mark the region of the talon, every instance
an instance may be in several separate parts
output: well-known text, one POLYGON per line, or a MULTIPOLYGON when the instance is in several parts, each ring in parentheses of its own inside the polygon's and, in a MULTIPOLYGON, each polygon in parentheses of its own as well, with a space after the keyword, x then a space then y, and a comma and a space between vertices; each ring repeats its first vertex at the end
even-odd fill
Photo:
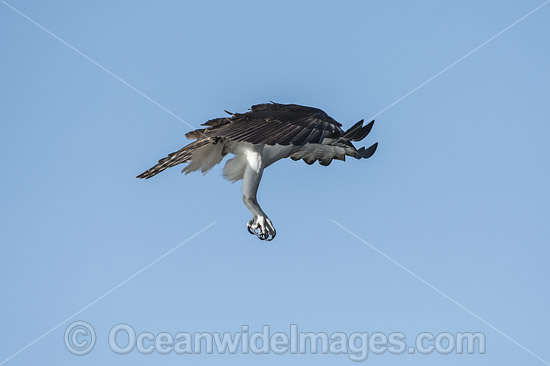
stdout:
POLYGON ((254 235, 258 237, 258 239, 267 241, 271 241, 275 238, 276 232, 269 218, 261 216, 254 216, 252 220, 247 223, 247 229, 249 233, 254 235))

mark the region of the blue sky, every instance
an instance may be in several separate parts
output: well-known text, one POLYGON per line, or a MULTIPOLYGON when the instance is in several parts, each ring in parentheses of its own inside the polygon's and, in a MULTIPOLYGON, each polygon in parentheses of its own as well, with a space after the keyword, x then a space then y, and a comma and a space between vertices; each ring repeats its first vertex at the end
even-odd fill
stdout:
MULTIPOLYGON (((550 8, 548 4, 380 115, 365 144, 379 141, 379 151, 370 160, 337 162, 327 167, 283 160, 265 171, 258 199, 278 230, 277 238, 269 245, 248 234, 245 224, 251 217, 241 200, 240 185, 222 180, 220 166, 207 174, 182 175, 174 168, 146 182, 134 178, 162 157, 187 143, 183 136, 191 128, 2 3, 0 7, 0 158, 3 171, 0 187, 2 248, 0 259, 0 363, 54 327, 60 326, 4 364, 166 364, 324 364, 352 362, 343 355, 165 355, 116 355, 107 347, 107 333, 117 323, 128 323, 139 331, 160 332, 237 331, 245 324, 258 331, 264 323, 285 331, 291 323, 312 332, 403 332, 412 338, 420 332, 484 332, 488 343, 485 355, 373 355, 364 362, 380 365, 544 364, 487 323, 549 362, 549 227, 550 52, 548 46, 550 8), (66 351, 63 341, 64 328, 74 320, 85 320, 95 327, 98 342, 93 352, 79 358, 66 351), (66 322, 62 322, 214 221, 214 225, 66 322), (477 315, 478 319, 332 222, 334 220, 477 315)), ((343 2, 161 1, 54 1, 48 2, 11 0, 13 6, 193 126, 230 111, 245 111, 250 105, 270 100, 320 107, 346 127, 374 115, 544 2, 540 1, 355 1, 343 2)))

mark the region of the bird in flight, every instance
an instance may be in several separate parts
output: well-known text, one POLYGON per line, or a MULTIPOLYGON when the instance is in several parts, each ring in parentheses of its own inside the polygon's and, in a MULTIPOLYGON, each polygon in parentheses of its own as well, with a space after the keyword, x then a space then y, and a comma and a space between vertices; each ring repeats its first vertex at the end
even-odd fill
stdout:
POLYGON ((187 173, 199 170, 204 173, 223 160, 228 153, 234 155, 225 165, 223 172, 224 177, 233 182, 243 179, 242 190, 244 203, 254 216, 247 224, 248 231, 260 239, 269 241, 275 238, 276 231, 271 221, 259 205, 257 199, 257 192, 264 169, 281 159, 290 157, 294 161, 301 160, 310 165, 317 161, 322 165, 327 166, 335 159, 345 161, 346 155, 357 159, 368 158, 375 153, 378 142, 367 148, 363 147, 356 149, 351 141, 360 141, 368 135, 374 125, 374 120, 364 126, 362 119, 346 131, 342 130, 343 126, 320 109, 293 104, 272 103, 253 105, 247 113, 229 113, 229 117, 212 119, 203 124, 204 128, 188 132, 185 137, 194 141, 159 161, 156 165, 136 177, 146 179, 150 178, 170 167, 185 163, 190 163, 181 171, 187 173))

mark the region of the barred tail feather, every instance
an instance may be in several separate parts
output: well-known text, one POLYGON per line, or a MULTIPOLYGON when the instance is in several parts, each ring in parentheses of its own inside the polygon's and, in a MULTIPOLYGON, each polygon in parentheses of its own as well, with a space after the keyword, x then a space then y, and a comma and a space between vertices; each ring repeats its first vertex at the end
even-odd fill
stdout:
POLYGON ((203 139, 192 142, 176 152, 170 154, 166 157, 160 160, 159 160, 158 164, 137 176, 139 178, 148 179, 158 174, 166 169, 174 166, 180 164, 190 161, 192 155, 195 150, 210 143, 212 141, 209 139, 203 139))

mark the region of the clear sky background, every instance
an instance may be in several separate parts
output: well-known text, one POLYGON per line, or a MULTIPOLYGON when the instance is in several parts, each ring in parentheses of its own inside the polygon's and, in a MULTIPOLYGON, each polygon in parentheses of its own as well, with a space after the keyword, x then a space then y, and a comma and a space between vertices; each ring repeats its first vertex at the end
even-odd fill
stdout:
MULTIPOLYGON (((405 332, 410 339, 420 332, 485 332, 487 340, 486 355, 371 355, 366 362, 373 365, 432 365, 545 364, 333 223, 333 219, 546 360, 550 361, 549 309, 550 129, 550 4, 536 12, 376 118, 375 127, 363 144, 380 143, 377 152, 371 160, 336 162, 327 167, 283 160, 265 171, 258 199, 278 230, 277 238, 268 244, 248 234, 245 224, 251 218, 241 199, 240 185, 222 180, 220 165, 207 174, 181 175, 176 167, 146 182, 134 177, 186 143, 184 135, 191 128, 120 82, 0 2, 0 198, 1 267, 0 286, 0 361, 5 359, 214 221, 217 223, 10 360, 6 365, 191 364, 351 364, 347 356, 311 355, 117 355, 108 349, 106 335, 113 324, 129 323, 139 332, 217 331, 236 332, 245 324, 258 331, 265 323, 282 332, 294 323, 307 332, 405 332), (90 354, 77 358, 63 347, 64 328, 73 320, 88 320, 97 330, 97 345, 90 354)), ((9 3, 192 125, 269 100, 319 107, 347 127, 363 118, 369 118, 542 3, 538 1, 267 1, 13 1, 9 3)))

